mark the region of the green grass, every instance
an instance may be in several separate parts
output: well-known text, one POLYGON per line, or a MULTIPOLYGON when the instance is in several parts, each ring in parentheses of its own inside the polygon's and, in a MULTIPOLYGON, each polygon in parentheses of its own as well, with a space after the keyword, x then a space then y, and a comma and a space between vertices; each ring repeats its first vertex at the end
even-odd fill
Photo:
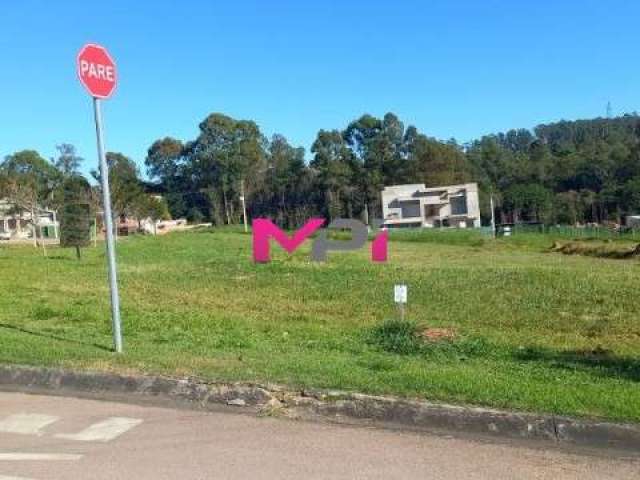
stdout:
POLYGON ((158 237, 123 239, 118 246, 125 355, 111 354, 110 314, 103 247, 87 250, 79 263, 71 250, 50 249, 48 258, 30 246, 0 248, 0 362, 130 372, 194 375, 209 379, 273 382, 297 387, 311 386, 522 410, 640 421, 640 316, 639 312, 640 268, 639 260, 616 260, 548 253, 552 237, 532 234, 493 241, 474 232, 393 232, 388 264, 371 264, 366 248, 354 253, 330 253, 327 264, 309 262, 309 246, 290 257, 275 246, 273 263, 256 265, 251 262, 251 237, 236 230, 205 230, 158 237), (410 289, 407 317, 416 330, 388 322, 397 317, 392 300, 393 284, 406 281, 410 289), (416 344, 411 335, 426 328, 446 328, 456 333, 452 340, 416 344))

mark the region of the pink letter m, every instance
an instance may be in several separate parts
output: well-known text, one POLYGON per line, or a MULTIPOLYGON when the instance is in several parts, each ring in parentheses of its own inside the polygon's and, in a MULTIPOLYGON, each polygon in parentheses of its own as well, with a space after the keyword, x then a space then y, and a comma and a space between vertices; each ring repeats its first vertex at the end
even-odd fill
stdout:
POLYGON ((253 257, 255 262, 270 262, 270 237, 276 241, 289 253, 295 251, 304 240, 310 236, 324 224, 325 220, 321 218, 311 218, 301 229, 297 230, 291 238, 290 238, 281 230, 268 219, 256 219, 252 222, 253 236, 253 257))

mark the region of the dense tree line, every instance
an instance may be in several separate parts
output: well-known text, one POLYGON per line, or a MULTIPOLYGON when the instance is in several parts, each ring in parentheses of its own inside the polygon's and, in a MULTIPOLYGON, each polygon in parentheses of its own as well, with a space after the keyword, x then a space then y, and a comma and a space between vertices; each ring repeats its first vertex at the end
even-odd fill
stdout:
MULTIPOLYGON (((384 186, 403 183, 422 183, 433 186, 475 181, 480 184, 482 213, 486 223, 490 215, 489 194, 494 197, 498 220, 505 222, 538 222, 567 224, 621 222, 625 215, 640 212, 640 117, 634 114, 611 119, 565 121, 485 136, 462 146, 454 140, 443 142, 421 133, 413 126, 405 126, 395 114, 388 113, 382 118, 364 115, 340 129, 319 131, 307 158, 303 148, 292 145, 280 134, 267 139, 256 123, 215 113, 200 122, 198 137, 185 142, 172 138, 158 139, 149 148, 145 163, 150 182, 143 181, 136 162, 123 154, 110 152, 107 156, 115 215, 160 218, 167 216, 167 205, 172 217, 186 217, 192 221, 211 221, 217 225, 241 223, 242 219, 242 197, 246 200, 249 218, 268 216, 283 227, 296 227, 312 216, 359 218, 363 220, 381 216, 380 193, 384 186), (151 200, 148 192, 160 193, 167 204, 151 200)), ((10 197, 23 211, 33 211, 36 205, 60 208, 62 179, 77 174, 80 161, 72 145, 58 146, 59 156, 47 162, 36 151, 26 150, 8 156, 0 165, 0 196, 10 197)), ((91 189, 95 209, 99 208, 97 186, 91 189)), ((97 181, 100 174, 91 172, 97 181)))
POLYGON ((572 224, 590 222, 598 223, 609 222, 620 223, 625 215, 640 212, 640 118, 634 114, 611 119, 565 121, 536 127, 533 132, 526 130, 512 130, 504 134, 490 135, 472 143, 467 150, 467 158, 476 178, 485 190, 495 192, 503 219, 511 221, 536 221, 572 224))
POLYGON ((433 184, 449 184, 472 180, 472 175, 463 148, 454 142, 443 143, 419 133, 415 127, 406 128, 395 115, 388 113, 381 120, 367 114, 349 124, 344 130, 321 130, 311 148, 311 158, 306 163, 304 148, 291 146, 284 136, 276 135, 267 140, 254 122, 234 119, 216 112, 200 123, 200 133, 196 139, 185 143, 173 138, 160 139, 150 147, 146 161, 149 176, 160 185, 166 196, 172 214, 196 220, 208 219, 217 224, 228 224, 241 222, 241 195, 246 197, 249 217, 268 216, 285 228, 297 226, 314 214, 329 218, 348 217, 366 219, 370 216, 381 216, 380 192, 385 185, 409 182, 433 184))
POLYGON ((429 187, 477 180, 483 193, 481 200, 484 219, 489 217, 489 194, 494 196, 498 219, 504 222, 587 223, 620 222, 627 213, 640 212, 640 118, 634 114, 617 118, 560 122, 536 127, 533 131, 522 129, 487 136, 462 146, 454 140, 443 142, 422 134, 413 126, 405 127, 397 116, 389 112, 381 119, 366 114, 339 130, 319 130, 307 163, 303 148, 291 146, 281 134, 267 140, 254 122, 234 119, 221 114, 212 114, 201 123, 199 137, 186 143, 170 138, 158 139, 149 150, 146 163, 150 177, 159 184, 166 194, 172 214, 197 220, 208 219, 217 224, 238 223, 241 219, 240 197, 245 192, 250 217, 269 216, 282 226, 296 226, 311 216, 368 218, 381 215, 380 192, 385 185, 404 183, 424 183, 429 187))

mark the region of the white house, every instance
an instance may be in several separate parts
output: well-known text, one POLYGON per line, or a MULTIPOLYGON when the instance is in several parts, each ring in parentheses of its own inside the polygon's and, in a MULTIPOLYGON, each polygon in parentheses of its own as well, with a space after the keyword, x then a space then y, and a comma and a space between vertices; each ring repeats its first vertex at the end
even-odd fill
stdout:
POLYGON ((465 228, 480 227, 480 214, 478 188, 476 182, 456 185, 426 188, 424 184, 411 184, 391 186, 386 187, 381 193, 384 226, 391 228, 398 227, 450 227, 465 228))
MULTIPOLYGON (((0 239, 20 239, 33 238, 34 227, 34 223, 31 212, 21 212, 15 208, 15 205, 6 199, 0 199, 0 239)), ((55 211, 39 208, 35 215, 35 222, 39 231, 38 235, 41 235, 40 230, 47 231, 47 236, 51 236, 57 238, 59 225, 57 220, 55 211)))
POLYGON ((626 217, 626 226, 633 229, 640 229, 640 215, 630 215, 626 217))

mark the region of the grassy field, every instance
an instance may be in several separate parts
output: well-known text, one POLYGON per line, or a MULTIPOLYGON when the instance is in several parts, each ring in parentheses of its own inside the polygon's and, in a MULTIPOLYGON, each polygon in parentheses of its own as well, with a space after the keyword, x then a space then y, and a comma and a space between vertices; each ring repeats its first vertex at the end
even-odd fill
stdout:
POLYGON ((237 231, 209 229, 165 236, 123 239, 118 246, 126 354, 119 356, 111 353, 110 315, 103 248, 88 249, 80 262, 70 250, 50 249, 48 258, 30 246, 0 248, 0 362, 135 372, 194 375, 210 379, 268 381, 290 385, 335 388, 459 403, 640 421, 640 263, 637 259, 617 260, 547 252, 554 239, 543 235, 524 235, 493 241, 472 232, 405 232, 392 235, 389 263, 380 266, 368 262, 368 251, 333 253, 324 265, 309 262, 309 246, 290 257, 275 247, 273 263, 256 265, 251 262, 250 236, 237 231), (393 284, 405 281, 409 287, 408 318, 422 329, 442 329, 454 338, 421 343, 399 325, 388 322, 398 316, 392 301, 393 284))

